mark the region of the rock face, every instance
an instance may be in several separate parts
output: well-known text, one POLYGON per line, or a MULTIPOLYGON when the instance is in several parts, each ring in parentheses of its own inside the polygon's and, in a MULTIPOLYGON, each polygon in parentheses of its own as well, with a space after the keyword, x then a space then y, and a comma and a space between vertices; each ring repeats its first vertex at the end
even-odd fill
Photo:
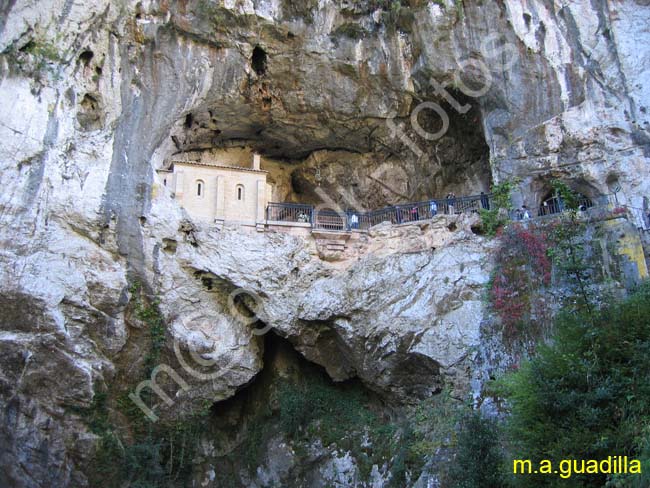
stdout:
MULTIPOLYGON (((403 401, 426 396, 439 390, 446 379, 461 391, 468 391, 470 357, 468 348, 478 345, 480 318, 483 314, 482 290, 489 276, 489 243, 476 238, 469 229, 470 221, 458 222, 456 231, 449 231, 448 217, 440 216, 430 223, 399 227, 379 226, 355 243, 349 243, 343 258, 332 264, 321 260, 311 237, 301 238, 280 233, 242 234, 241 228, 196 233, 198 246, 179 246, 173 256, 161 256, 158 263, 165 271, 161 276, 161 294, 169 298, 161 304, 166 315, 181 322, 192 310, 203 309, 199 318, 219 316, 219 310, 210 310, 210 294, 226 287, 239 288, 256 298, 255 313, 263 323, 291 342, 307 359, 323 366, 334 380, 344 380, 357 377, 374 390, 403 401), (188 270, 190 275, 201 276, 205 287, 206 278, 214 283, 212 290, 201 290, 201 281, 187 282, 188 270), (189 296, 194 303, 186 310, 189 296), (193 286, 183 293, 178 290, 193 286)), ((174 321, 171 330, 182 340, 191 333, 174 321)), ((206 337, 224 333, 221 328, 206 337)))
POLYGON ((153 184, 153 170, 176 152, 248 145, 287 166, 297 198, 330 200, 359 208, 456 193, 472 193, 513 175, 523 178, 519 198, 533 208, 550 190, 548 180, 557 175, 591 198, 617 190, 621 200, 640 208, 650 191, 647 165, 650 149, 648 29, 650 10, 646 0, 578 1, 562 5, 545 0, 492 2, 456 1, 366 2, 213 1, 209 0, 92 2, 11 0, 0 5, 0 179, 1 371, 0 375, 2 486, 84 486, 86 478, 81 469, 94 443, 76 409, 90 406, 97 393, 144 364, 137 346, 142 325, 133 315, 133 283, 139 282, 150 297, 158 296, 166 325, 163 361, 176 362, 174 348, 219 369, 208 382, 183 370, 193 387, 180 390, 167 414, 196 402, 224 400, 252 379, 262 367, 261 346, 254 328, 229 301, 240 288, 256 295, 260 319, 336 380, 356 377, 376 393, 398 403, 433 393, 444 383, 463 395, 479 374, 472 362, 485 312, 480 293, 489 276, 489 242, 471 233, 472 222, 437 219, 426 226, 380 227, 353 243, 333 262, 322 260, 314 240, 278 233, 196 227, 166 191, 153 184), (448 114, 449 130, 440 138, 430 137, 442 128, 434 102, 448 114), (322 166, 324 181, 315 180, 315 168, 322 166), (490 75, 475 61, 484 59, 490 75))

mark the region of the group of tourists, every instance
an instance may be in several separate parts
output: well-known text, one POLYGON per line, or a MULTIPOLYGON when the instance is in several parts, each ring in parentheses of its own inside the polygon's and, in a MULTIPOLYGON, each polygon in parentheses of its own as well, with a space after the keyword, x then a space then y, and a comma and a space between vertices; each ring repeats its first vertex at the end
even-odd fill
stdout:
MULTIPOLYGON (((481 211, 489 211, 493 205, 489 194, 482 191, 479 196, 465 197, 458 198, 454 192, 450 192, 442 199, 428 201, 410 204, 398 205, 373 212, 361 213, 350 210, 346 211, 339 223, 327 223, 331 216, 326 212, 324 224, 343 228, 354 229, 374 225, 382 221, 389 221, 394 224, 399 224, 429 219, 439 214, 453 215, 461 213, 477 213, 481 211)), ((510 214, 510 218, 517 221, 529 220, 534 217, 562 213, 567 205, 561 196, 556 194, 542 202, 537 212, 532 212, 525 203, 513 211, 499 210, 510 214)), ((310 223, 312 215, 301 211, 296 216, 298 222, 310 223)), ((586 211, 592 204, 585 198, 579 202, 578 211, 586 211)), ((644 209, 643 217, 647 217, 650 223, 650 211, 644 209)), ((320 220, 321 212, 315 217, 320 220)))
POLYGON ((515 210, 515 214, 514 219, 517 220, 527 220, 531 218, 530 212, 526 205, 522 205, 522 207, 518 209, 515 210))
MULTIPOLYGON (((390 207, 386 209, 386 219, 395 224, 418 221, 431 218, 441 213, 452 215, 469 211, 477 212, 481 209, 490 210, 490 196, 482 191, 478 197, 466 198, 458 198, 454 192, 449 192, 444 199, 434 200, 411 205, 399 205, 395 207, 390 207)), ((350 210, 345 212, 347 219, 347 225, 349 229, 359 229, 365 214, 361 214, 350 210)), ((296 220, 299 222, 310 222, 310 216, 303 212, 299 212, 296 220)), ((341 226, 346 226, 345 219, 341 221, 341 226)))

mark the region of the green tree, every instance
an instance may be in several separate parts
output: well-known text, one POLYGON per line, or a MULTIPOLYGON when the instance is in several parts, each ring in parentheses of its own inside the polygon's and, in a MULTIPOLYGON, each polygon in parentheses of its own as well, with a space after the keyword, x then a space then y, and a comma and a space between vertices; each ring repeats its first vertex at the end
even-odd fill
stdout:
POLYGON ((505 464, 499 441, 499 429, 496 421, 485 417, 478 412, 474 411, 467 414, 461 419, 456 456, 450 468, 445 485, 456 488, 502 488, 506 485, 505 464))
POLYGON ((491 209, 480 209, 479 213, 481 217, 483 229, 486 235, 491 236, 496 235, 497 231, 506 225, 510 221, 509 214, 513 207, 511 199, 512 192, 518 183, 518 180, 506 180, 492 188, 491 209))
MULTIPOLYGON (((550 459, 557 465, 561 459, 604 459, 609 456, 624 455, 648 459, 648 423, 650 419, 650 285, 646 284, 629 298, 597 312, 591 318, 584 309, 562 314, 557 320, 555 337, 550 345, 540 347, 537 356, 521 367, 519 371, 509 374, 498 383, 511 406, 509 433, 513 446, 513 457, 533 460, 550 459)), ((523 486, 568 486, 559 476, 518 477, 523 486)), ((608 480, 606 475, 572 475, 570 486, 603 486, 608 480)), ((609 486, 635 486, 628 483, 632 479, 636 482, 641 478, 612 478, 609 486)))
POLYGON ((564 183, 558 180, 553 180, 552 185, 558 198, 563 202, 564 210, 559 224, 550 229, 551 239, 554 244, 548 255, 552 258, 554 267, 562 274, 575 289, 571 297, 577 307, 586 310, 589 318, 593 315, 592 298, 589 291, 590 271, 585 260, 584 245, 584 238, 586 227, 585 223, 580 217, 578 210, 580 202, 579 195, 572 190, 564 183))

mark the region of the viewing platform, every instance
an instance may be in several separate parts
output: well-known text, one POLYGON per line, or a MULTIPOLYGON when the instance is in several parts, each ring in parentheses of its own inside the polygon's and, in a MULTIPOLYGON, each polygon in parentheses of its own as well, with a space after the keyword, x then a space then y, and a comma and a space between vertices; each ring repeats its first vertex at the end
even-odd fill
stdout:
POLYGON ((492 196, 487 194, 473 196, 439 199, 396 205, 372 211, 362 212, 351 210, 343 210, 337 211, 330 208, 321 208, 312 205, 291 203, 269 203, 266 210, 266 224, 272 226, 289 226, 309 228, 314 232, 331 233, 367 232, 371 227, 386 222, 396 225, 405 224, 428 220, 439 214, 452 215, 467 213, 478 213, 480 209, 489 209, 492 202, 492 196))

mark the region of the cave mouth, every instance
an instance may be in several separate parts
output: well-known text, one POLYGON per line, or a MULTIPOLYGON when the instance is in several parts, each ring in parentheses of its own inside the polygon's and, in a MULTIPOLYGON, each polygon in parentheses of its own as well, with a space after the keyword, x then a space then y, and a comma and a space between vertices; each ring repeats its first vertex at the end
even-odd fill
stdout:
POLYGON ((94 56, 94 55, 93 51, 89 50, 85 50, 79 55, 78 59, 81 64, 85 67, 89 66, 89 65, 92 60, 94 56))
POLYGON ((212 404, 211 411, 214 417, 222 420, 243 414, 252 414, 258 410, 259 404, 275 407, 271 398, 275 392, 278 383, 287 381, 295 384, 312 381, 320 385, 324 388, 329 388, 342 394, 359 391, 367 402, 379 408, 387 408, 384 402, 376 393, 369 389, 357 377, 342 381, 334 381, 328 374, 325 368, 308 360, 294 348, 290 341, 280 336, 272 330, 263 336, 263 367, 253 380, 231 397, 225 400, 212 404))
MULTIPOLYGON (((450 89, 455 105, 423 92, 419 99, 438 104, 449 118, 448 129, 439 139, 429 140, 421 136, 421 130, 433 135, 440 131, 442 122, 439 113, 427 107, 418 109, 419 104, 414 101, 407 116, 392 120, 393 125, 403 127, 403 137, 393 134, 386 119, 365 119, 362 114, 353 120, 340 121, 335 117, 327 117, 327 130, 320 131, 318 137, 313 136, 313 125, 300 123, 314 114, 297 114, 290 124, 250 114, 243 120, 227 120, 223 114, 232 112, 232 107, 212 106, 194 110, 178 119, 164 148, 159 153, 161 159, 189 161, 251 168, 252 152, 262 155, 261 169, 267 172, 267 181, 271 187, 266 203, 292 203, 319 206, 324 203, 342 210, 372 211, 395 205, 443 199, 451 192, 460 197, 489 193, 493 181, 490 163, 490 154, 483 127, 481 111, 477 101, 450 89), (410 139, 421 153, 403 141, 410 139), (460 112, 456 105, 469 108, 460 112)), ((262 47, 256 45, 251 56, 251 66, 259 74, 265 73, 268 57, 262 47)))
POLYGON ((265 50, 258 45, 253 50, 251 58, 251 66, 257 75, 261 76, 267 73, 267 54, 265 50))
POLYGON ((241 476, 242 471, 254 478, 258 466, 264 466, 274 455, 283 456, 273 452, 274 446, 290 444, 291 448, 286 452, 296 452, 292 466, 284 476, 295 480, 304 464, 307 446, 319 439, 324 447, 336 444, 337 448, 354 451, 360 450, 366 431, 378 431, 391 420, 394 413, 377 394, 368 389, 357 378, 335 383, 322 367, 307 360, 293 348, 290 342, 271 331, 264 336, 264 367, 252 381, 230 398, 213 404, 203 440, 215 446, 215 461, 220 467, 217 486, 225 486, 241 476))
POLYGON ((295 166, 290 176, 291 202, 315 205, 323 203, 323 193, 342 208, 374 210, 393 205, 441 199, 451 192, 459 196, 471 196, 489 192, 493 182, 489 151, 484 132, 481 112, 477 102, 459 92, 451 91, 451 95, 462 108, 468 107, 467 112, 461 113, 450 102, 442 101, 437 102, 448 117, 448 125, 446 131, 441 117, 430 105, 418 108, 419 104, 414 103, 410 112, 414 116, 394 121, 395 125, 404 127, 403 137, 392 138, 380 128, 374 132, 376 139, 374 152, 357 154, 340 151, 319 151, 295 166), (427 140, 420 134, 437 134, 441 132, 445 134, 435 140, 427 140), (414 148, 421 152, 421 156, 414 152, 414 148))

